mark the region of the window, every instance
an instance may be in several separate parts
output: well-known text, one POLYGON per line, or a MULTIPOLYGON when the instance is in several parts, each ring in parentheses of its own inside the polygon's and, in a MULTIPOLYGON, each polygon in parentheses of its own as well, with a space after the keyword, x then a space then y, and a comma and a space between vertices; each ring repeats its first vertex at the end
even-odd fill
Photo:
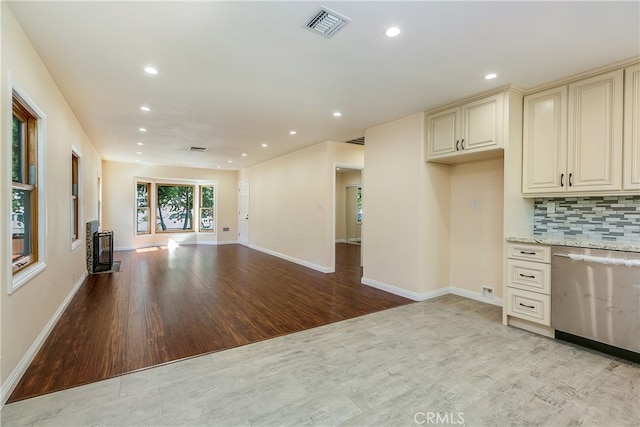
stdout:
POLYGON ((200 232, 215 232, 214 213, 214 185, 200 186, 200 198, 199 202, 200 210, 200 232))
POLYGON ((157 222, 156 231, 161 232, 194 231, 193 220, 194 190, 194 185, 162 184, 157 184, 157 222))
POLYGON ((80 221, 79 214, 79 157, 76 152, 72 151, 71 158, 71 174, 72 178, 71 183, 71 238, 72 242, 79 240, 79 225, 80 221))
POLYGON ((15 94, 12 98, 12 196, 11 200, 12 268, 15 273, 38 261, 38 188, 37 184, 38 176, 38 119, 15 94))
POLYGON ((147 182, 137 182, 137 205, 136 222, 137 220, 136 229, 136 235, 151 234, 150 219, 150 190, 151 184, 147 182))

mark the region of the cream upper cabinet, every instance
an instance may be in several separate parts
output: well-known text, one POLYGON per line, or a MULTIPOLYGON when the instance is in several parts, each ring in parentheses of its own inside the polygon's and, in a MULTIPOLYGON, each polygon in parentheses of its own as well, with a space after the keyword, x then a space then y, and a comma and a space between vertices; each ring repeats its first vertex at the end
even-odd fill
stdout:
POLYGON ((492 157, 490 150, 502 149, 503 109, 503 103, 504 93, 494 95, 431 114, 426 117, 427 137, 427 160, 454 163, 485 157, 492 157))
POLYGON ((623 190, 640 191, 640 88, 640 64, 625 68, 625 106, 624 129, 624 144, 623 155, 624 159, 623 172, 623 190))
POLYGON ((622 177, 623 70, 612 72, 569 84, 568 156, 567 181, 565 187, 570 191, 597 191, 620 190, 622 177))
POLYGON ((623 79, 623 70, 616 70, 555 88, 525 96, 523 132, 523 194, 602 193, 620 191, 622 187, 623 79))
POLYGON ((567 161, 567 87, 563 86, 530 95, 524 96, 523 152, 524 159, 523 166, 523 193, 556 192, 564 191, 565 182, 564 177, 567 161))

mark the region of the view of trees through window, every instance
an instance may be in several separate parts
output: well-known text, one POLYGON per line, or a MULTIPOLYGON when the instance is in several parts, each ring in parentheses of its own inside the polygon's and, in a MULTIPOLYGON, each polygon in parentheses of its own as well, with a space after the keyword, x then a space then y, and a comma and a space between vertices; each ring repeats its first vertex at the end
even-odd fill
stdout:
POLYGON ((200 231, 211 232, 215 230, 214 223, 214 188, 211 184, 211 186, 202 186, 201 188, 200 208, 200 231))
POLYGON ((194 186, 190 185, 157 184, 157 231, 190 231, 194 230, 193 223, 194 186))
POLYGON ((150 190, 150 183, 144 182, 137 182, 137 212, 136 216, 137 220, 136 229, 136 234, 149 234, 151 231, 149 223, 150 213, 150 202, 149 198, 150 190))

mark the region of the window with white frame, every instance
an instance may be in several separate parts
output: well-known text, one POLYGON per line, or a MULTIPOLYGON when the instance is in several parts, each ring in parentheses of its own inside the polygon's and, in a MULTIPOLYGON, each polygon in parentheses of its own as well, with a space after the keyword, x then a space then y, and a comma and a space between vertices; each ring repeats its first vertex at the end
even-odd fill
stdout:
POLYGON ((201 185, 200 190, 199 206, 200 230, 202 232, 215 232, 214 209, 215 192, 213 185, 201 185))
POLYGON ((140 235, 151 234, 150 218, 151 210, 150 204, 151 188, 151 183, 147 182, 137 182, 136 187, 136 234, 140 235))

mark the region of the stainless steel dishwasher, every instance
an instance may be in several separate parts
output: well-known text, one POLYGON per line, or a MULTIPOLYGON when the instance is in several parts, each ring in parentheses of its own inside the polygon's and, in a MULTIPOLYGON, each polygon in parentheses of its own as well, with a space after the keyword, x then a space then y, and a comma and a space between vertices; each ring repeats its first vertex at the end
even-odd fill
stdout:
POLYGON ((640 253, 566 247, 552 247, 551 304, 551 327, 556 330, 556 338, 564 339, 638 361, 640 361, 640 253), (605 343, 603 349, 591 344, 605 343), (621 349, 622 354, 616 354, 621 349))

